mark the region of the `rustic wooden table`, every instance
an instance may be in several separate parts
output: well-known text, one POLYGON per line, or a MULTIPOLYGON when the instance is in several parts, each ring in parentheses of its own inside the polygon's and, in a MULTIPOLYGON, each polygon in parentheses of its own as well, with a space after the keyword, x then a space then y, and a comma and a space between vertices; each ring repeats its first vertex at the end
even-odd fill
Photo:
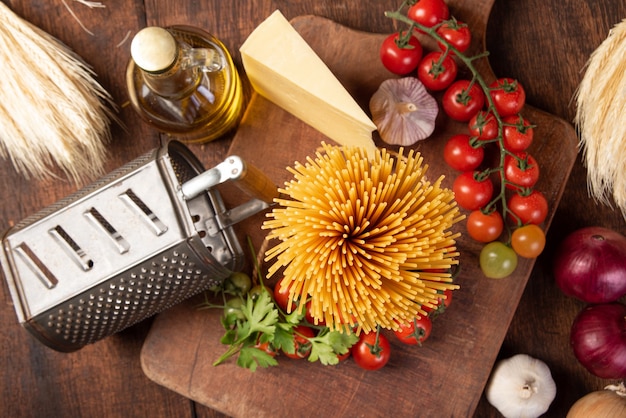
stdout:
MULTIPOLYGON (((235 1, 226 3, 215 0, 196 1, 134 0, 103 1, 105 8, 89 8, 71 0, 35 0, 27 2, 4 1, 19 15, 65 42, 92 65, 100 81, 120 105, 119 117, 125 127, 115 126, 106 169, 111 170, 155 147, 159 142, 159 134, 140 121, 126 103, 124 73, 129 54, 129 43, 126 36, 147 25, 189 24, 205 28, 222 38, 240 65, 237 49, 250 31, 277 7, 289 18, 306 14, 325 16, 352 28, 373 32, 391 32, 395 27, 382 13, 396 6, 395 2, 357 1, 235 1), (92 35, 83 30, 63 4, 68 4, 92 35)), ((143 374, 139 362, 139 353, 150 324, 149 320, 72 354, 57 353, 36 342, 18 325, 7 289, 2 285, 0 316, 0 338, 2 379, 0 385, 0 411, 2 415, 20 417, 115 416, 219 417, 224 416, 154 383, 143 374)), ((626 16, 626 4, 620 0, 605 0, 593 2, 566 2, 550 0, 496 0, 488 25, 486 45, 491 53, 490 62, 496 74, 516 77, 527 87, 528 103, 571 122, 575 111, 571 98, 582 76, 581 71, 589 55, 607 35, 610 28, 626 16)), ((602 225, 626 234, 626 223, 617 211, 596 204, 588 197, 584 168, 579 159, 574 168, 549 233, 547 251, 538 259, 500 352, 504 356, 522 352, 541 358, 551 366, 560 393, 547 416, 561 417, 577 397, 603 386, 603 381, 592 377, 576 362, 567 345, 570 323, 583 304, 564 297, 553 284, 550 262, 554 246, 570 231, 586 225, 602 225)), ((28 215, 51 204, 74 191, 78 187, 63 180, 29 181, 16 174, 11 165, 0 161, 1 185, 0 230, 4 230, 28 215)), ((222 161, 231 142, 225 138, 211 144, 194 148, 206 165, 222 161)), ((497 417, 498 413, 483 400, 474 414, 478 417, 497 417)), ((285 396, 278 387, 270 396, 285 396)), ((391 395, 390 389, 381 388, 381 396, 391 395)))

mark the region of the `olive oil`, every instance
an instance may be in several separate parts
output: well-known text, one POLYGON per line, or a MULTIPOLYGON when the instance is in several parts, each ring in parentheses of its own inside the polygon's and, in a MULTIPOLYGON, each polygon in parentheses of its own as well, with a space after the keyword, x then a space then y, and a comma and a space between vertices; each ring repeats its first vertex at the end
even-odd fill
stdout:
POLYGON ((229 53, 221 41, 202 30, 186 26, 172 26, 167 28, 149 27, 144 29, 135 36, 131 49, 131 59, 127 68, 126 79, 130 102, 141 118, 176 139, 186 143, 198 143, 211 141, 220 137, 235 128, 241 118, 244 108, 244 97, 240 77, 229 53))

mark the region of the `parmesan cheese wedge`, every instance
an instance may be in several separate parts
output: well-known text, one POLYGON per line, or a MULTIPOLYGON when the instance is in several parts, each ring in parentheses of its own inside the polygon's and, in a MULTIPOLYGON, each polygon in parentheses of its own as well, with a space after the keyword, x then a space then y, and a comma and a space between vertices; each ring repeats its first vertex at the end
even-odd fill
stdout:
POLYGON ((255 91, 339 144, 364 148, 371 157, 376 148, 371 133, 377 129, 375 125, 326 65, 280 12, 276 10, 252 32, 240 48, 244 68, 255 91))

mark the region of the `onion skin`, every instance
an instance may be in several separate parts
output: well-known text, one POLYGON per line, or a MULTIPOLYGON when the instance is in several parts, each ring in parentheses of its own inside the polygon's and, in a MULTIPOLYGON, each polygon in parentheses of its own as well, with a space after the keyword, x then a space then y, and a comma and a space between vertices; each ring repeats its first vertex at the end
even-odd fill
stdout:
POLYGON ((570 344, 578 361, 591 373, 598 377, 606 379, 621 379, 626 378, 626 306, 617 302, 612 303, 587 306, 577 315, 572 326, 570 337, 570 344))
POLYGON ((626 294, 626 237, 615 231, 601 227, 586 227, 573 232, 562 241, 555 255, 553 270, 555 280, 559 288, 567 295, 589 303, 603 303, 614 302, 626 294))
POLYGON ((621 418, 626 416, 626 392, 623 391, 624 387, 622 384, 614 388, 608 387, 604 390, 595 391, 588 394, 577 400, 568 412, 566 418, 588 418, 592 417, 613 418, 621 418))

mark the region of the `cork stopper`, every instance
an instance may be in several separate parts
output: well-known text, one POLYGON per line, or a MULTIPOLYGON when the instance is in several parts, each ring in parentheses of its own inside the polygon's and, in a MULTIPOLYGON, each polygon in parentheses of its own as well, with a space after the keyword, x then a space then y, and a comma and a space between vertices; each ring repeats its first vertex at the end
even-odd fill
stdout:
POLYGON ((160 27, 146 27, 136 34, 131 44, 131 57, 136 64, 145 71, 152 72, 160 72, 165 70, 171 66, 176 59, 177 51, 176 39, 166 30, 160 27))

